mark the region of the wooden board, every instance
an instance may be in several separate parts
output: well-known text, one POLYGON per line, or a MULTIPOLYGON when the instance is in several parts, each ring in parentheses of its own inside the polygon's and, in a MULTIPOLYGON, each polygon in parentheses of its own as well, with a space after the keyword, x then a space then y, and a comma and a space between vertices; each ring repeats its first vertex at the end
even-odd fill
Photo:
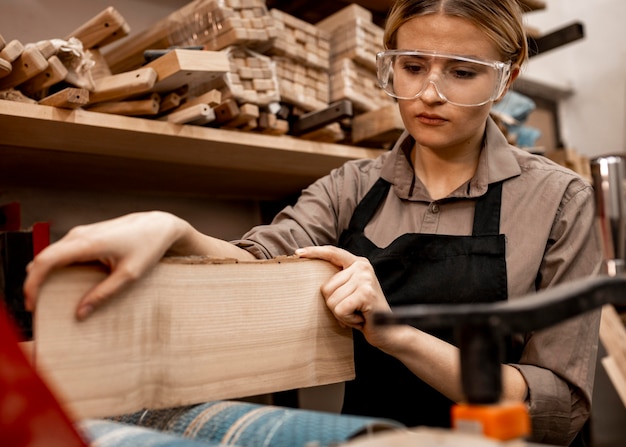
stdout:
POLYGON ((108 7, 76 29, 67 36, 65 40, 74 37, 81 41, 85 49, 88 49, 105 45, 128 35, 130 28, 121 14, 113 7, 108 7))
POLYGON ((613 305, 605 305, 602 310, 602 316, 600 328, 600 339, 609 355, 601 360, 610 378, 624 405, 626 408, 626 327, 613 305))
POLYGON ((199 82, 208 82, 217 78, 230 71, 230 66, 227 54, 226 52, 205 51, 176 49, 168 52, 164 55, 156 59, 145 66, 154 69, 157 73, 157 82, 151 91, 156 92, 167 92, 175 90, 185 85, 189 85, 199 82))
POLYGON ((229 399, 345 381, 354 377, 351 330, 340 328, 325 304, 319 287, 338 270, 326 261, 292 258, 251 262, 218 261, 189 263, 188 257, 185 262, 161 262, 149 274, 103 306, 84 322, 77 322, 74 317, 77 303, 81 296, 106 274, 98 266, 75 266, 56 271, 45 284, 41 292, 35 316, 36 365, 74 417, 98 417, 132 412, 144 408, 163 408, 217 399, 229 399))

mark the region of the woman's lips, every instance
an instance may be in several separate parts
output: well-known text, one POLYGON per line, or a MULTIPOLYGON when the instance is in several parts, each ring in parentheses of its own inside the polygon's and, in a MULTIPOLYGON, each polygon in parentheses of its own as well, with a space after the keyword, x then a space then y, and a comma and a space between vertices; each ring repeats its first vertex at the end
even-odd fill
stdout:
POLYGON ((418 122, 419 121, 424 124, 431 125, 439 125, 444 124, 447 120, 438 115, 430 114, 421 114, 417 115, 418 122))

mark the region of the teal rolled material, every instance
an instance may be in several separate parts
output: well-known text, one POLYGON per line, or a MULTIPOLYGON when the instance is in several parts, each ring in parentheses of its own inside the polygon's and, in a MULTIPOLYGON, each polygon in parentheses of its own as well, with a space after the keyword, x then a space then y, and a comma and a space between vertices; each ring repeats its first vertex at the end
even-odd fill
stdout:
POLYGON ((82 434, 84 439, 89 443, 90 447, 203 447, 224 447, 217 444, 215 444, 185 439, 175 435, 159 432, 151 429, 105 420, 84 420, 79 423, 78 429, 82 434))
POLYGON ((329 447, 349 440, 359 435, 403 426, 397 422, 383 419, 344 415, 315 411, 233 401, 217 401, 194 406, 162 410, 153 410, 140 412, 115 418, 117 421, 154 429, 185 438, 216 444, 243 447, 329 447))

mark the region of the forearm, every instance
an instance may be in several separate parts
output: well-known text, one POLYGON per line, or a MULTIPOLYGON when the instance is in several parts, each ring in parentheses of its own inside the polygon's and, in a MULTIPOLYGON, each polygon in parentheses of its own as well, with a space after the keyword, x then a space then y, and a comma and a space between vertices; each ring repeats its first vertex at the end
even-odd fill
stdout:
MULTIPOLYGON (((459 349, 433 336, 409 326, 403 326, 397 328, 393 337, 393 342, 383 349, 388 354, 392 355, 405 364, 414 374, 450 399, 456 402, 461 402, 465 400, 461 384, 461 374, 459 349)), ((527 387, 522 374, 516 369, 507 365, 502 365, 502 400, 522 402, 526 399, 527 387)))
POLYGON ((166 218, 170 221, 167 226, 172 233, 173 242, 167 251, 165 255, 174 256, 208 256, 228 258, 232 258, 240 260, 252 260, 256 258, 249 252, 224 240, 209 236, 199 232, 194 227, 184 220, 169 214, 166 218))

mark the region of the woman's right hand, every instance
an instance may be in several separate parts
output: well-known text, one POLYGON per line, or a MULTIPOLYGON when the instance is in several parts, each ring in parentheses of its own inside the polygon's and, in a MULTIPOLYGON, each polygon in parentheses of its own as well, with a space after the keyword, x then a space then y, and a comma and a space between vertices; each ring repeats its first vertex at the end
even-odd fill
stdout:
POLYGON ((157 263, 190 226, 184 221, 168 213, 154 212, 136 213, 93 224, 75 227, 57 242, 50 245, 37 255, 27 268, 27 276, 24 285, 25 304, 27 309, 34 310, 39 290, 49 273, 54 269, 75 263, 99 261, 111 270, 108 276, 83 296, 76 311, 77 319, 84 319, 103 301, 141 276, 157 263))

